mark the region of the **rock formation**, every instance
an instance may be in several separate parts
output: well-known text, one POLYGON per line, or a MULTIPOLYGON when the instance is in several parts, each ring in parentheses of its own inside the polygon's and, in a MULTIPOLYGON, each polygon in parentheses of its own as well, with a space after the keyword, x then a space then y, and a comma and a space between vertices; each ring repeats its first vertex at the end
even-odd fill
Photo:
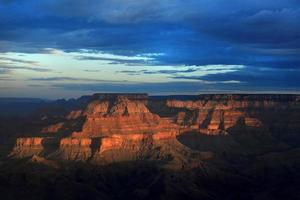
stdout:
POLYGON ((84 96, 78 99, 56 101, 39 111, 37 115, 27 119, 7 119, 0 124, 0 183, 5 199, 21 199, 28 194, 30 200, 34 196, 49 199, 76 199, 83 197, 87 199, 251 199, 299 199, 300 143, 300 95, 213 95, 152 97, 143 94, 96 94, 91 96, 84 96), (13 194, 6 198, 6 192, 13 194), (36 191, 41 191, 36 195, 36 191))
POLYGON ((161 130, 171 130, 175 128, 175 124, 172 124, 170 120, 166 119, 161 119, 158 115, 151 113, 148 109, 146 105, 147 103, 146 99, 140 100, 135 99, 132 97, 124 95, 113 95, 111 96, 107 96, 104 98, 95 100, 88 104, 86 108, 83 112, 83 115, 86 119, 82 128, 82 131, 73 133, 74 138, 75 137, 87 136, 92 137, 98 137, 107 136, 113 134, 129 134, 148 133, 155 132, 161 130))
MULTIPOLYGON (((191 101, 169 100, 167 101, 167 105, 171 108, 184 108, 196 111, 197 113, 193 120, 189 120, 194 122, 190 123, 190 128, 196 129, 201 133, 210 135, 227 134, 227 130, 232 127, 236 126, 241 118, 246 126, 256 127, 260 127, 262 124, 259 119, 252 117, 247 113, 246 109, 261 108, 265 108, 272 105, 278 105, 274 102, 267 103, 262 101, 237 101, 230 99, 234 96, 230 96, 231 98, 223 100, 205 100, 191 101)), ((183 116, 185 116, 185 112, 181 112, 177 119, 177 123, 182 124, 183 122, 183 116)))
MULTIPOLYGON (((200 135, 216 136, 223 135, 230 135, 232 129, 236 130, 261 129, 266 130, 272 127, 277 118, 271 118, 269 113, 276 112, 286 116, 290 109, 299 109, 299 96, 274 96, 274 97, 254 95, 201 95, 191 100, 168 99, 164 100, 154 100, 143 94, 96 94, 89 97, 83 97, 77 100, 81 103, 73 103, 77 106, 71 107, 64 117, 59 119, 55 116, 55 123, 42 127, 38 137, 21 137, 17 139, 13 150, 10 155, 16 158, 30 157, 34 155, 54 160, 75 161, 91 162, 101 164, 119 161, 144 159, 148 158, 161 159, 171 156, 183 164, 184 156, 188 152, 183 145, 179 145, 176 136, 191 132, 196 132, 200 135), (169 145, 170 141, 176 149, 169 145)), ((298 115, 291 118, 287 118, 288 122, 283 122, 296 131, 299 127, 298 115)), ((204 157, 211 157, 211 152, 199 152, 204 157)), ((47 120, 51 120, 51 115, 46 115, 47 120)))
POLYGON ((37 137, 34 137, 30 138, 17 138, 16 143, 13 150, 10 155, 11 156, 19 158, 25 157, 29 157, 34 155, 38 155, 42 152, 44 148, 43 147, 42 142, 44 139, 45 138, 37 137))
POLYGON ((66 138, 62 138, 60 141, 58 153, 58 158, 63 160, 76 161, 85 161, 91 157, 92 153, 91 149, 92 139, 90 138, 77 138, 70 137, 66 138))
POLYGON ((56 148, 57 139, 56 138, 44 137, 19 137, 21 138, 17 138, 15 144, 11 153, 10 154, 11 157, 21 158, 26 157, 30 157, 34 155, 45 156, 43 155, 48 155, 52 150, 56 148))

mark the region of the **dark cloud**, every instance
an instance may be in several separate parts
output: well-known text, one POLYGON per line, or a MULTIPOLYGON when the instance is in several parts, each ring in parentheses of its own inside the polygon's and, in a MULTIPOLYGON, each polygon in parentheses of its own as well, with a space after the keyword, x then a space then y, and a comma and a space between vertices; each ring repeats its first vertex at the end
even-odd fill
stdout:
POLYGON ((148 70, 127 70, 117 71, 117 73, 122 73, 130 75, 134 75, 149 74, 169 74, 186 73, 190 73, 198 71, 199 69, 194 68, 191 68, 183 70, 178 69, 177 71, 177 69, 171 70, 150 70, 152 71, 148 70))
MULTIPOLYGON (((57 48, 67 52, 85 49, 110 53, 116 55, 135 55, 147 53, 164 53, 150 61, 135 59, 122 59, 91 57, 78 57, 78 59, 108 61, 112 64, 141 65, 187 65, 210 65, 214 64, 233 65, 244 65, 249 67, 239 72, 207 76, 206 79, 216 79, 213 81, 240 80, 249 86, 257 86, 265 80, 266 84, 273 88, 281 88, 287 86, 300 86, 298 74, 288 71, 300 69, 300 28, 299 24, 300 14, 300 0, 213 0, 143 0, 135 1, 113 0, 89 0, 85 1, 77 0, 63 0, 57 1, 47 0, 37 3, 33 0, 21 1, 6 0, 0 2, 0 52, 27 52, 32 53, 43 52, 45 48, 57 48), (260 68, 270 68, 269 72, 261 72, 260 68), (255 79, 252 74, 258 74, 255 79)), ((131 71, 125 70, 119 73, 136 74, 165 74, 188 73, 190 71, 166 70, 131 71)), ((180 77, 190 81, 193 77, 180 77)))
POLYGON ((0 55, 0 61, 8 61, 16 63, 29 64, 34 65, 38 65, 38 62, 34 61, 27 60, 21 59, 10 58, 6 57, 1 57, 0 55))
POLYGON ((0 75, 3 74, 8 74, 12 71, 6 68, 1 68, 1 65, 0 67, 0 75))
MULTIPOLYGON (((10 77, 2 77, 0 76, 0 81, 13 81, 16 80, 10 77)), ((1 75, 1 69, 0 71, 0 75, 1 75)))
POLYGON ((149 62, 151 63, 152 62, 144 59, 129 59, 115 58, 111 58, 96 56, 77 56, 76 59, 81 60, 94 60, 105 61, 109 61, 116 64, 144 64, 142 65, 149 63, 149 62))
POLYGON ((30 87, 41 88, 47 88, 50 86, 39 84, 29 84, 26 86, 30 87))
MULTIPOLYGON (((87 78, 83 78, 67 77, 46 77, 44 78, 34 78, 28 79, 28 81, 32 81, 47 82, 65 81, 74 82, 72 81, 87 82, 113 82, 115 81, 110 81, 98 79, 87 78)), ((116 82, 121 82, 122 80, 118 81, 116 82)))
POLYGON ((88 69, 83 71, 88 72, 94 72, 92 73, 97 72, 101 72, 101 70, 88 69))
POLYGON ((224 74, 211 74, 203 76, 174 76, 173 78, 177 80, 197 80, 214 82, 215 81, 227 81, 234 80, 240 82, 239 87, 242 88, 256 88, 256 90, 261 87, 262 89, 267 88, 274 88, 278 89, 283 88, 281 89, 288 88, 295 88, 300 89, 300 69, 292 69, 288 70, 267 68, 257 69, 254 70, 250 68, 245 70, 237 71, 224 74))
POLYGON ((73 84, 69 83, 63 84, 53 84, 52 87, 57 89, 61 89, 69 91, 94 92, 146 92, 150 94, 188 94, 211 93, 252 93, 250 92, 257 93, 262 92, 264 93, 277 91, 275 92, 296 93, 300 88, 298 87, 285 87, 285 88, 273 86, 267 86, 264 88, 259 87, 261 86, 250 87, 246 85, 242 85, 234 83, 230 83, 224 84, 225 83, 207 84, 197 81, 193 82, 178 82, 156 83, 95 83, 91 83, 73 84))
POLYGON ((36 67, 32 67, 22 66, 6 65, 2 65, 0 62, 0 71, 1 69, 8 72, 10 72, 12 70, 27 70, 39 72, 49 72, 53 70, 44 68, 36 67))

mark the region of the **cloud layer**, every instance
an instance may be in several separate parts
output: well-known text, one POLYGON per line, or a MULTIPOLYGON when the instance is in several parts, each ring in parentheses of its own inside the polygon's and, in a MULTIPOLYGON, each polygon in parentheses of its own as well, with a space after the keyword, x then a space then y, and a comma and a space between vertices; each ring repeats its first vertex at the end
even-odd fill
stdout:
MULTIPOLYGON (((5 67, 0 67, 0 74, 8 74, 9 70, 18 70, 25 69, 40 72, 46 72, 55 71, 57 66, 52 69, 41 67, 39 61, 5 56, 8 52, 31 54, 48 54, 55 55, 77 52, 75 59, 92 63, 98 62, 103 64, 98 69, 82 67, 82 71, 93 73, 101 73, 103 68, 109 65, 111 69, 109 77, 115 74, 133 76, 126 81, 139 82, 137 78, 141 75, 155 76, 157 83, 168 77, 169 82, 178 84, 178 92, 182 91, 178 81, 208 81, 216 83, 215 89, 224 89, 219 84, 234 81, 241 84, 233 84, 225 89, 232 90, 264 90, 259 84, 277 90, 282 90, 287 87, 297 92, 300 87, 300 30, 299 22, 300 16, 300 1, 296 0, 213 0, 138 0, 62 0, 58 1, 46 0, 37 2, 33 0, 22 1, 18 0, 1 0, 0 5, 0 64, 5 67), (220 68, 219 73, 199 74, 198 66, 212 66, 219 65, 228 66, 232 65, 245 67, 237 70, 224 72, 220 68), (5 62, 13 62, 14 66, 6 67, 5 62), (171 66, 166 69, 158 69, 158 66, 171 66), (114 69, 114 64, 123 68, 114 69), (89 52, 82 53, 82 49, 89 52)), ((42 78, 58 77, 55 73, 48 76, 30 77, 36 81, 46 82, 42 78)), ((67 74, 63 74, 59 77, 69 77, 68 84, 76 81, 76 77, 71 77, 67 74)), ((98 79, 93 77, 80 77, 81 80, 98 79)), ((143 84, 139 87, 147 89, 143 84)))

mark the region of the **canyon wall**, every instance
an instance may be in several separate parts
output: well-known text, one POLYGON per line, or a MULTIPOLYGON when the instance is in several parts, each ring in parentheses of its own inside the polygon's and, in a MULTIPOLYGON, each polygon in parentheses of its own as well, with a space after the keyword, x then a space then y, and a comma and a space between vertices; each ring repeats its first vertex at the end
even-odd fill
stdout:
POLYGON ((228 130, 237 126, 243 126, 257 128, 265 127, 270 125, 270 121, 264 124, 263 122, 273 118, 273 114, 279 114, 283 115, 282 121, 283 120, 285 124, 292 124, 295 126, 299 127, 299 117, 295 116, 293 118, 287 115, 294 113, 295 114, 299 110, 300 104, 299 95, 199 95, 198 100, 187 100, 167 99, 166 103, 169 108, 187 109, 188 110, 193 111, 193 116, 188 116, 184 111, 177 114, 177 123, 183 123, 185 117, 185 123, 191 128, 203 134, 213 135, 228 134, 228 130))
MULTIPOLYGON (((159 100, 150 98, 145 94, 96 94, 89 97, 85 96, 79 99, 80 103, 75 103, 76 107, 71 107, 62 118, 55 118, 55 123, 41 128, 38 137, 21 137, 17 138, 13 149, 9 155, 14 158, 23 158, 35 155, 54 160, 91 162, 100 164, 121 161, 151 158, 156 159, 164 159, 169 156, 183 164, 185 155, 189 151, 175 139, 180 135, 190 132, 208 136, 230 135, 234 130, 240 134, 247 129, 256 130, 281 130, 285 128, 291 134, 300 130, 300 118, 299 114, 300 106, 300 98, 296 95, 202 95, 188 99, 182 100, 167 97, 159 100)), ((210 152, 197 152, 203 157, 212 157, 210 152)), ((52 116, 44 114, 43 120, 51 121, 52 116)))

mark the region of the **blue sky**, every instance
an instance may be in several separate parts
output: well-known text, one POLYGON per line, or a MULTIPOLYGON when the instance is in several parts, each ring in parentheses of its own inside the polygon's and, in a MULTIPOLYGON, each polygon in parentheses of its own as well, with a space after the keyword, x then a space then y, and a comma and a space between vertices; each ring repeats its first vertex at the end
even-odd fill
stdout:
POLYGON ((190 94, 224 92, 262 92, 299 93, 300 86, 300 0, 292 0, 179 0, 58 0, 0 0, 0 96, 57 98, 62 97, 73 97, 96 92, 147 92, 151 94, 190 94))

